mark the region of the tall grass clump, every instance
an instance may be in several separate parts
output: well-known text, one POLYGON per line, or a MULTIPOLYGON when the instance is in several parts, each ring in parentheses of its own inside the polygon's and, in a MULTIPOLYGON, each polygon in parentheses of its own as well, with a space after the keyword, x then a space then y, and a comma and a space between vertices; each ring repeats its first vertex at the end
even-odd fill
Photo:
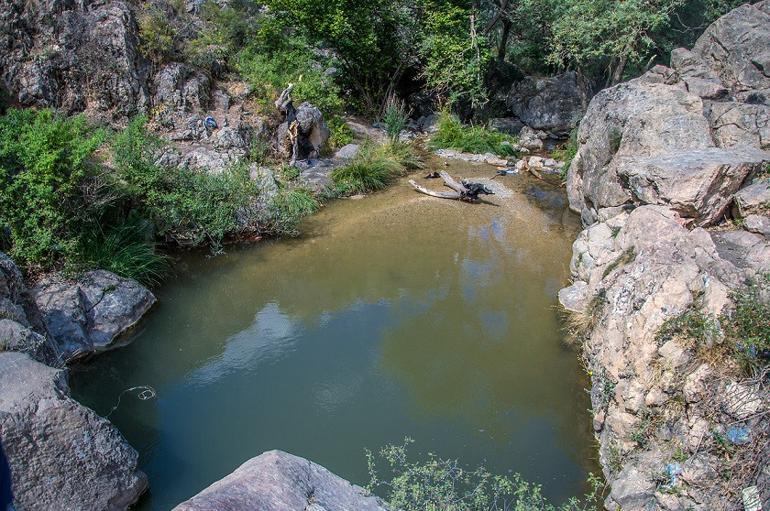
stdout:
POLYGON ((299 225, 304 218, 314 213, 320 208, 320 204, 311 190, 303 187, 283 188, 272 199, 260 223, 261 232, 275 236, 299 236, 299 225))
POLYGON ((402 131, 407 127, 409 115, 409 112, 404 101, 399 99, 394 93, 387 98, 383 111, 382 122, 391 144, 398 142, 402 131))
POLYGON ((436 132, 431 139, 429 145, 430 149, 450 149, 463 152, 480 154, 491 153, 501 156, 511 156, 515 154, 514 147, 518 140, 508 135, 490 130, 481 126, 466 126, 455 116, 447 112, 442 112, 439 117, 436 132))
POLYGON ((557 160, 563 161, 564 165, 561 170, 560 176, 564 182, 567 177, 567 172, 578 151, 578 142, 577 138, 578 132, 578 128, 574 128, 571 132, 568 140, 564 146, 552 152, 552 157, 557 160))
POLYGON ((331 177, 335 185, 349 194, 366 193, 381 190, 394 181, 397 177, 405 175, 407 171, 422 167, 422 163, 414 153, 410 146, 397 142, 377 146, 370 142, 363 145, 358 154, 351 163, 332 172, 331 177))

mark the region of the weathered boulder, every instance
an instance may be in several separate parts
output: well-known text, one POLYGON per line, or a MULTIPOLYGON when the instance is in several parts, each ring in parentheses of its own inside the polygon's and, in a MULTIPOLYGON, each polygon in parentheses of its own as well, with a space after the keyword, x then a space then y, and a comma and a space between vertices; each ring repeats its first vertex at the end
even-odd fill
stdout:
POLYGON ((527 77, 523 80, 514 84, 506 102, 509 109, 522 123, 536 130, 547 131, 553 138, 566 138, 577 125, 585 112, 591 96, 590 86, 582 76, 572 70, 552 77, 527 77))
POLYGON ((227 477, 213 484, 194 497, 176 507, 174 511, 245 511, 250 510, 277 511, 387 511, 387 507, 380 499, 368 495, 362 488, 355 486, 324 468, 308 460, 279 451, 270 451, 248 461, 227 477))
POLYGON ((65 371, 43 365, 20 353, 0 353, 0 436, 11 467, 17 509, 86 509, 123 510, 134 504, 147 487, 147 477, 137 469, 138 454, 109 422, 70 398, 65 371))
POLYGON ((39 283, 33 291, 34 298, 52 337, 57 344, 63 360, 70 361, 83 356, 101 352, 114 348, 121 335, 134 326, 154 304, 156 300, 152 293, 135 281, 119 277, 107 271, 98 270, 86 273, 76 281, 69 281, 58 275, 50 276, 39 283))
POLYGON ((286 157, 291 157, 293 161, 318 158, 330 135, 330 131, 320 110, 308 102, 304 102, 297 108, 293 119, 288 120, 279 126, 277 134, 277 150, 286 157))
POLYGON ((38 333, 18 322, 8 319, 0 319, 0 353, 5 352, 19 352, 28 354, 34 359, 48 365, 55 366, 59 365, 59 356, 52 344, 45 336, 38 333))
POLYGON ((360 144, 348 144, 337 151, 334 156, 335 159, 349 160, 354 158, 359 153, 360 149, 360 144))
POLYGON ((516 117, 507 117, 503 118, 495 118, 490 120, 487 125, 488 129, 514 136, 518 135, 524 127, 524 123, 516 117))
POLYGON ((135 16, 130 6, 122 1, 97 2, 92 0, 80 2, 66 2, 45 0, 38 2, 5 2, 0 13, 0 63, 3 83, 8 91, 24 106, 53 107, 71 113, 87 111, 90 115, 110 121, 125 119, 136 114, 146 112, 149 106, 149 96, 146 84, 148 67, 137 51, 138 41, 135 16))
POLYGON ((761 179, 745 187, 735 194, 735 202, 741 216, 746 216, 755 213, 760 213, 764 211, 770 211, 770 179, 761 179))
POLYGON ((733 10, 712 24, 700 37, 693 48, 693 53, 699 56, 703 61, 740 100, 745 100, 752 96, 760 95, 765 97, 763 103, 770 101, 770 3, 766 0, 752 5, 746 4, 733 10))

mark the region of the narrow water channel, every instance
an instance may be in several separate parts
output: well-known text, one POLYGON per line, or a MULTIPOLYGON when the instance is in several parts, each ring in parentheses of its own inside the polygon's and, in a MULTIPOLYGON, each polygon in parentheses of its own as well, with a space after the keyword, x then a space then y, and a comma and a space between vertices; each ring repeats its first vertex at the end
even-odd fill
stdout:
MULTIPOLYGON (((105 354, 74 370, 71 380, 75 397, 102 414, 108 414, 124 389, 145 384, 157 390, 157 398, 143 401, 128 393, 110 418, 140 453, 142 469, 149 475, 152 493, 141 502, 139 509, 166 510, 234 470, 244 461, 269 449, 280 449, 311 459, 359 485, 368 482, 364 451, 413 437, 415 452, 431 452, 499 472, 515 471, 544 486, 545 494, 558 502, 581 491, 588 470, 595 470, 587 397, 577 355, 563 346, 556 300, 557 290, 567 281, 571 243, 578 229, 578 220, 567 212, 563 191, 524 177, 503 177, 494 182, 508 186, 486 204, 472 205, 420 196, 405 182, 365 199, 336 201, 306 223, 302 239, 267 243, 214 258, 202 254, 185 256, 177 266, 177 275, 157 292, 160 303, 128 347, 105 354)), ((452 167, 456 177, 492 176, 493 168, 452 167)))

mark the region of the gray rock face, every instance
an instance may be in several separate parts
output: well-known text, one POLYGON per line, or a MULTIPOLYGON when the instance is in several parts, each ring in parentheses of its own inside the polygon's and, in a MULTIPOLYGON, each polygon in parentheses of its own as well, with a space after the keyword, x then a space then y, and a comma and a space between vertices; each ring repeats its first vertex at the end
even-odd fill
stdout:
MULTIPOLYGON (((604 506, 610 510, 741 509, 740 491, 734 492, 720 475, 727 467, 717 455, 713 431, 723 434, 741 416, 741 426, 755 436, 767 431, 767 419, 761 417, 770 407, 766 390, 755 382, 740 381, 729 360, 705 358, 702 354, 725 340, 721 318, 733 311, 733 295, 749 279, 759 278, 770 270, 770 240, 766 237, 768 188, 766 180, 757 180, 770 161, 764 64, 770 36, 770 0, 737 8, 708 29, 693 50, 675 50, 671 60, 673 70, 659 65, 640 78, 603 91, 592 100, 579 129, 579 150, 569 171, 567 187, 571 208, 580 213, 586 228, 575 241, 570 265, 574 284, 558 294, 563 306, 587 321, 583 350, 592 378, 593 425, 600 444, 600 460, 611 490, 604 506), (665 322, 695 308, 714 323, 696 340, 658 337, 665 322), (733 201, 746 229, 704 229, 728 216, 733 201), (658 479, 676 456, 679 475, 671 484, 674 491, 662 491, 658 479), (645 430, 651 420, 657 425, 645 430)), ((741 486, 757 484, 762 500, 770 498, 767 478, 733 483, 741 486)), ((752 446, 750 453, 760 459, 756 470, 768 470, 766 446, 752 446)))
POLYGON ((154 93, 153 97, 156 107, 160 106, 166 108, 188 112, 202 112, 208 108, 211 97, 211 86, 209 78, 201 72, 181 63, 170 63, 163 66, 154 77, 154 93))
POLYGON ((507 117, 503 118, 497 118, 491 119, 488 123, 488 129, 514 136, 518 135, 524 127, 522 121, 515 117, 507 117))
POLYGON ((43 365, 20 353, 0 353, 0 438, 10 462, 17 509, 81 509, 124 510, 134 503, 147 487, 147 478, 137 467, 138 455, 110 423, 70 398, 66 378, 66 372, 43 365))
POLYGON ((272 511, 387 511, 385 504, 375 497, 367 496, 364 490, 335 475, 324 468, 308 460, 279 451, 270 451, 248 461, 227 477, 215 483, 194 497, 176 507, 174 511, 246 511, 251 510, 272 511))
POLYGON ((584 79, 573 70, 559 75, 546 78, 528 77, 514 85, 506 101, 507 105, 512 113, 524 124, 536 130, 542 130, 547 132, 555 138, 566 138, 577 125, 586 110, 591 96, 590 88, 584 79))
POLYGON ((92 116, 112 120, 124 119, 147 110, 149 105, 146 78, 147 67, 137 52, 136 20, 129 5, 121 1, 97 2, 90 0, 79 2, 64 2, 45 0, 38 2, 5 2, 0 13, 0 46, 5 49, 0 54, 0 67, 4 84, 10 93, 24 106, 53 107, 70 113, 87 111, 92 116))
POLYGON ((45 326, 23 280, 21 272, 12 260, 5 254, 0 251, 0 352, 9 351, 15 351, 27 353, 38 361, 55 366, 60 364, 59 354, 54 343, 49 340, 45 326))
POLYGON ((35 301, 44 318, 45 322, 52 337, 58 345, 63 360, 68 362, 83 356, 108 350, 114 348, 119 337, 137 323, 156 301, 152 293, 135 281, 119 277, 109 272, 99 270, 86 273, 76 282, 67 281, 56 275, 47 278, 39 283, 33 291, 35 301))
MULTIPOLYGON (((702 228, 687 230, 678 214, 665 206, 642 206, 630 212, 621 212, 584 230, 574 244, 571 270, 576 284, 558 294, 564 306, 578 313, 591 313, 592 323, 583 347, 592 375, 592 400, 595 430, 600 442, 600 456, 611 491, 606 508, 629 510, 658 509, 685 509, 693 502, 701 503, 699 509, 737 508, 738 502, 726 501, 719 459, 708 463, 715 469, 692 476, 692 484, 678 487, 674 498, 659 493, 653 479, 673 456, 674 445, 689 445, 683 464, 685 471, 696 465, 699 450, 706 452, 711 443, 710 431, 734 423, 735 401, 728 390, 737 387, 718 373, 720 368, 706 363, 696 364, 696 351, 675 338, 662 345, 657 336, 664 323, 695 306, 714 319, 731 310, 731 289, 737 289, 746 278, 763 274, 770 265, 770 239, 743 231, 710 233, 702 228), (640 448, 634 436, 647 413, 666 421, 666 433, 650 431, 646 446, 640 448), (676 399, 684 399, 688 404, 685 414, 676 407, 676 399), (704 430, 702 417, 709 418, 704 430)), ((751 400, 751 410, 770 410, 766 397, 751 400)), ((762 427, 762 419, 755 418, 745 424, 749 429, 762 427)), ((756 396, 759 389, 748 384, 744 393, 756 396)))

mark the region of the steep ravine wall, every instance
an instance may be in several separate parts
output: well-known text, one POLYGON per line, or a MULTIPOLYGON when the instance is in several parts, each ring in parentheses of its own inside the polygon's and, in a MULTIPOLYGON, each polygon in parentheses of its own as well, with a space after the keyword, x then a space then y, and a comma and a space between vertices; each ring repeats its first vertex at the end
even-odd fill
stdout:
POLYGON ((758 495, 766 507, 770 498, 770 407, 767 372, 752 378, 733 356, 738 349, 726 335, 737 293, 745 292, 747 281, 761 281, 770 270, 770 151, 770 0, 736 9, 709 27, 692 50, 674 50, 670 67, 657 66, 642 77, 600 92, 591 102, 579 130, 579 151, 570 168, 567 184, 571 208, 581 215, 585 228, 574 244, 571 263, 574 284, 559 293, 581 343, 592 383, 593 424, 600 446, 600 460, 611 491, 604 505, 611 510, 738 510, 758 495), (673 328, 678 318, 698 318, 700 330, 687 332, 673 328), (740 221, 729 221, 732 210, 740 221))

